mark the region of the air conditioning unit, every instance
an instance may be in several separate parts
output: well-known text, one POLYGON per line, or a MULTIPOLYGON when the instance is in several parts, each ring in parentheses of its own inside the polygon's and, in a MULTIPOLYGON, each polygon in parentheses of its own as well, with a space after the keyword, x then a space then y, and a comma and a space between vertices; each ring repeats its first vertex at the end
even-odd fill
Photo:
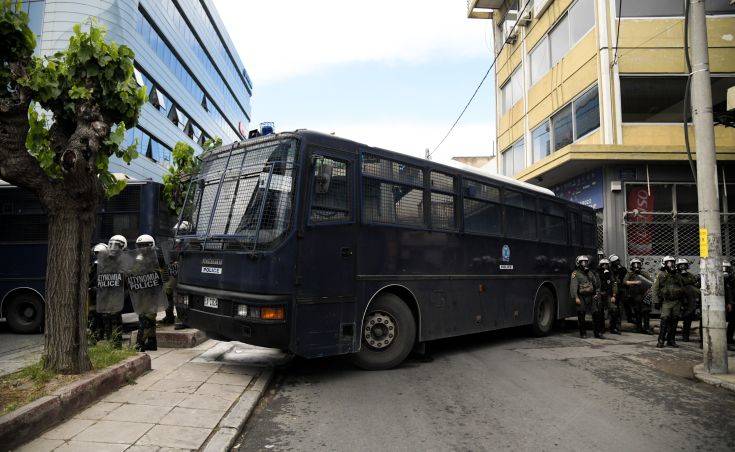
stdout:
POLYGON ((530 9, 526 9, 523 13, 517 20, 519 26, 527 26, 533 19, 533 11, 530 9))
POLYGON ((533 6, 533 16, 537 19, 546 11, 553 1, 554 0, 535 0, 533 6))
POLYGON ((519 28, 515 27, 516 21, 514 20, 505 20, 503 23, 502 34, 503 42, 510 44, 514 44, 516 42, 518 33, 518 29, 519 28))

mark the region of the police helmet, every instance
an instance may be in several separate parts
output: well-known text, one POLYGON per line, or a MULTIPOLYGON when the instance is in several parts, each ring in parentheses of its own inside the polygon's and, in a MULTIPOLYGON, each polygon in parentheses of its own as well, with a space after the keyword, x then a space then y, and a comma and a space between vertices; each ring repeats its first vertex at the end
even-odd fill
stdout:
POLYGON ((630 265, 632 269, 641 269, 642 265, 642 261, 640 259, 636 258, 635 258, 630 261, 630 265))
POLYGON ((108 246, 110 250, 123 250, 127 249, 127 241, 125 237, 121 235, 115 235, 110 238, 108 242, 108 246))
POLYGON ((675 258, 669 255, 662 257, 661 263, 662 267, 666 267, 668 262, 672 262, 673 265, 675 262, 675 258))
POLYGON ((731 263, 728 261, 723 261, 722 264, 723 272, 729 272, 731 268, 731 263))
POLYGON ((584 255, 578 255, 576 259, 576 265, 578 266, 582 265, 582 261, 583 262, 589 263, 589 259, 588 256, 584 255))
POLYGON ((154 238, 150 235, 146 234, 141 234, 136 240, 136 247, 138 248, 155 247, 155 242, 154 238))
POLYGON ((690 263, 689 262, 686 258, 679 258, 677 259, 676 260, 676 266, 679 267, 680 265, 684 265, 687 267, 689 267, 690 263))
POLYGON ((102 251, 106 251, 110 249, 109 248, 107 244, 102 243, 98 243, 93 247, 92 251, 96 254, 102 251))
POLYGON ((608 259, 610 262, 611 263, 619 263, 620 259, 618 255, 614 254, 611 254, 608 259))
POLYGON ((173 229, 175 233, 188 233, 190 230, 190 225, 188 221, 184 220, 183 220, 175 225, 174 225, 173 229))

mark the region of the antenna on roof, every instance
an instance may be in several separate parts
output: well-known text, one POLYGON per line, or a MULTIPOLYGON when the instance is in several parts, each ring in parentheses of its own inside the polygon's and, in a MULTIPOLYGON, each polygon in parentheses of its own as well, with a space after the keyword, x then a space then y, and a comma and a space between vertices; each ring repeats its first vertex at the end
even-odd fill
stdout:
POLYGON ((431 155, 430 150, 431 149, 427 148, 425 150, 425 159, 430 160, 431 160, 431 155))

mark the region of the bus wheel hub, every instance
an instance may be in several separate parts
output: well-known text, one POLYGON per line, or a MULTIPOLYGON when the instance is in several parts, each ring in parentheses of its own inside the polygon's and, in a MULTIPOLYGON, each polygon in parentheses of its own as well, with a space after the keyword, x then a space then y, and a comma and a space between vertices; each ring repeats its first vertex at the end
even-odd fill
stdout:
POLYGON ((389 346, 394 340, 397 333, 396 325, 394 319, 385 312, 375 311, 368 314, 365 320, 364 333, 364 340, 371 348, 378 349, 383 349, 389 346))

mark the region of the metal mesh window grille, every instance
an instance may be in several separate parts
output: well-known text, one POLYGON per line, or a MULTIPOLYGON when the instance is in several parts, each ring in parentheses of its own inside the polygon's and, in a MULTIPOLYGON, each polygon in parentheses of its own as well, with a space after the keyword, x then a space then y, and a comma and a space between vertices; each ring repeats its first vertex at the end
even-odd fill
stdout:
POLYGON ((242 148, 226 148, 205 158, 200 172, 191 183, 182 217, 192 225, 192 233, 204 238, 235 237, 242 241, 252 244, 252 248, 266 248, 282 236, 290 224, 292 216, 294 181, 296 174, 296 140, 286 139, 278 142, 267 140, 256 142, 242 148))
POLYGON ((535 199, 533 196, 511 190, 506 189, 503 194, 503 198, 505 205, 505 232, 506 236, 527 239, 535 239, 537 235, 535 204, 535 199))
MULTIPOLYGON (((699 247, 699 234, 698 213, 648 212, 634 211, 625 213, 624 220, 624 226, 626 242, 626 251, 629 259, 640 258, 644 263, 644 267, 654 270, 658 267, 661 257, 668 255, 688 258, 694 265, 698 265, 699 247)), ((721 216, 722 252, 724 256, 733 256, 735 252, 735 214, 723 214, 721 216)))
POLYGON ((438 229, 452 230, 456 229, 455 212, 455 199, 453 195, 449 195, 433 192, 431 194, 431 209, 432 214, 431 219, 433 228, 438 229))
POLYGON ((316 162, 314 166, 312 189, 312 201, 310 219, 311 223, 321 223, 347 221, 351 219, 350 209, 351 189, 351 184, 348 172, 348 166, 346 162, 332 159, 327 157, 317 156, 316 162))
POLYGON ((501 231, 502 208, 499 204, 471 199, 464 197, 464 228, 466 232, 473 233, 500 235, 501 231))
POLYGON ((433 190, 451 193, 455 193, 455 177, 442 173, 432 171, 430 176, 431 188, 433 190))
POLYGON ((416 226, 425 226, 425 221, 423 194, 423 173, 420 168, 402 163, 386 159, 370 154, 363 154, 362 159, 363 187, 363 220, 367 222, 416 226))
POLYGON ((484 184, 470 180, 464 179, 464 194, 465 198, 470 198, 487 201, 500 202, 500 190, 496 187, 484 184))

